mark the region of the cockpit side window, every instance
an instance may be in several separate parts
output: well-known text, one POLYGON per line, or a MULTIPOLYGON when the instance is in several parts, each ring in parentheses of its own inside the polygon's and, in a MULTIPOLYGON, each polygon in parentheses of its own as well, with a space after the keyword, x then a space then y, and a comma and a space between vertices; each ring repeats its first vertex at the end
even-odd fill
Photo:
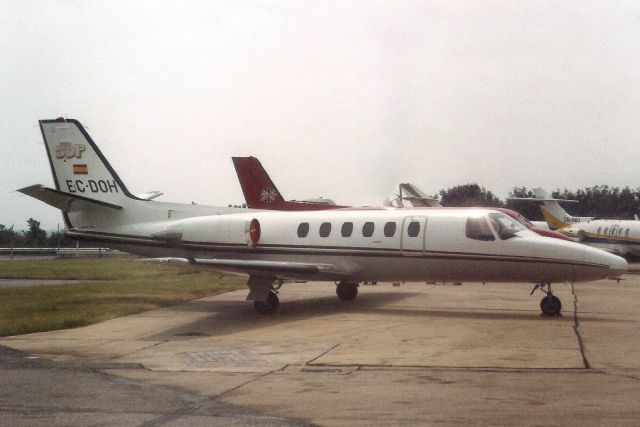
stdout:
POLYGON ((488 216, 491 224, 495 231, 502 240, 506 240, 517 236, 516 232, 517 233, 527 229, 525 226, 511 217, 501 213, 490 213, 488 216))
POLYGON ((468 217, 466 225, 466 236, 471 239, 485 241, 494 241, 495 237, 489 226, 488 222, 486 217, 482 216, 483 217, 468 217))

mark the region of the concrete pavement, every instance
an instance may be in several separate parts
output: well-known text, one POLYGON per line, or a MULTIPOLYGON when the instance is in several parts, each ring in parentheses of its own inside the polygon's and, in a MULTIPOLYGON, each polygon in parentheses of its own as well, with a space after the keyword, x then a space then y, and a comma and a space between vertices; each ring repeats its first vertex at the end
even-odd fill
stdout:
POLYGON ((542 294, 529 295, 529 285, 499 284, 427 285, 418 282, 395 287, 385 283, 374 286, 361 286, 359 298, 348 303, 337 300, 332 284, 288 284, 282 288, 280 312, 271 317, 258 315, 244 299, 246 292, 240 291, 117 319, 82 328, 2 339, 1 344, 62 362, 108 364, 119 369, 104 369, 111 374, 169 387, 239 405, 274 416, 293 418, 323 425, 457 424, 590 425, 636 425, 640 417, 640 337, 638 303, 640 299, 640 276, 628 275, 622 284, 606 281, 574 285, 554 285, 554 292, 563 302, 563 317, 542 317, 538 304, 542 294))

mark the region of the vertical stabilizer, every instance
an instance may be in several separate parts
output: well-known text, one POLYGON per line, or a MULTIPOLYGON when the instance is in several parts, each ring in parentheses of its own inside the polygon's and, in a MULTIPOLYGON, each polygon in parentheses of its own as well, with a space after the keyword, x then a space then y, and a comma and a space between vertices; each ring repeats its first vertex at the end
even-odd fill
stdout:
POLYGON ((248 208, 259 209, 282 209, 286 203, 284 199, 257 158, 253 157, 234 157, 232 158, 248 208))
POLYGON ((409 201, 413 207, 443 207, 438 200, 429 196, 414 185, 410 183, 400 183, 399 188, 400 192, 398 202, 399 208, 404 206, 403 200, 409 201))
POLYGON ((129 198, 138 199, 130 194, 123 183, 80 123, 76 120, 55 119, 57 120, 40 120, 40 125, 55 182, 56 190, 75 196, 117 205, 121 205, 129 198))
POLYGON ((579 217, 570 215, 560 204, 559 202, 570 202, 577 203, 577 200, 561 199, 557 199, 549 198, 546 192, 540 188, 534 188, 532 190, 536 198, 541 201, 540 209, 548 225, 553 229, 559 229, 567 227, 573 223, 588 221, 594 218, 592 217, 579 217))

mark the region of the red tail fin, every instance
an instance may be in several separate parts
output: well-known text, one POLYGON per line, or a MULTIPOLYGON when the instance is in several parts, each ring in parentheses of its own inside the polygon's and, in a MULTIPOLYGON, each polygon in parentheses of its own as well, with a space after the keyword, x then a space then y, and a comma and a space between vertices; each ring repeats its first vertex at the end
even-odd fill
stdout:
POLYGON ((233 162, 235 167, 248 208, 261 209, 282 209, 285 203, 284 199, 257 158, 253 157, 232 157, 233 162))

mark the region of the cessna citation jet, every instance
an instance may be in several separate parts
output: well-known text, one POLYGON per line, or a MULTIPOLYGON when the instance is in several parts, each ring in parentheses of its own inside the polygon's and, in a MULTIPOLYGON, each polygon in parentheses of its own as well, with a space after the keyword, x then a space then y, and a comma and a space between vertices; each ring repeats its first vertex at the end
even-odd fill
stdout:
POLYGON ((97 242, 132 253, 248 275, 249 297, 259 313, 274 313, 279 306, 277 290, 284 281, 293 280, 335 281, 338 298, 342 300, 355 299, 361 281, 458 281, 481 282, 489 281, 531 283, 547 294, 540 303, 544 313, 559 314, 561 301, 552 293, 551 282, 578 282, 617 277, 626 271, 627 263, 623 258, 576 243, 540 237, 503 213, 489 209, 453 209, 445 208, 420 210, 386 209, 339 209, 320 211, 264 211, 167 203, 141 199, 132 195, 79 122, 75 120, 56 119, 39 121, 53 174, 55 189, 36 184, 19 190, 62 210, 66 226, 65 234, 73 239, 97 242))

